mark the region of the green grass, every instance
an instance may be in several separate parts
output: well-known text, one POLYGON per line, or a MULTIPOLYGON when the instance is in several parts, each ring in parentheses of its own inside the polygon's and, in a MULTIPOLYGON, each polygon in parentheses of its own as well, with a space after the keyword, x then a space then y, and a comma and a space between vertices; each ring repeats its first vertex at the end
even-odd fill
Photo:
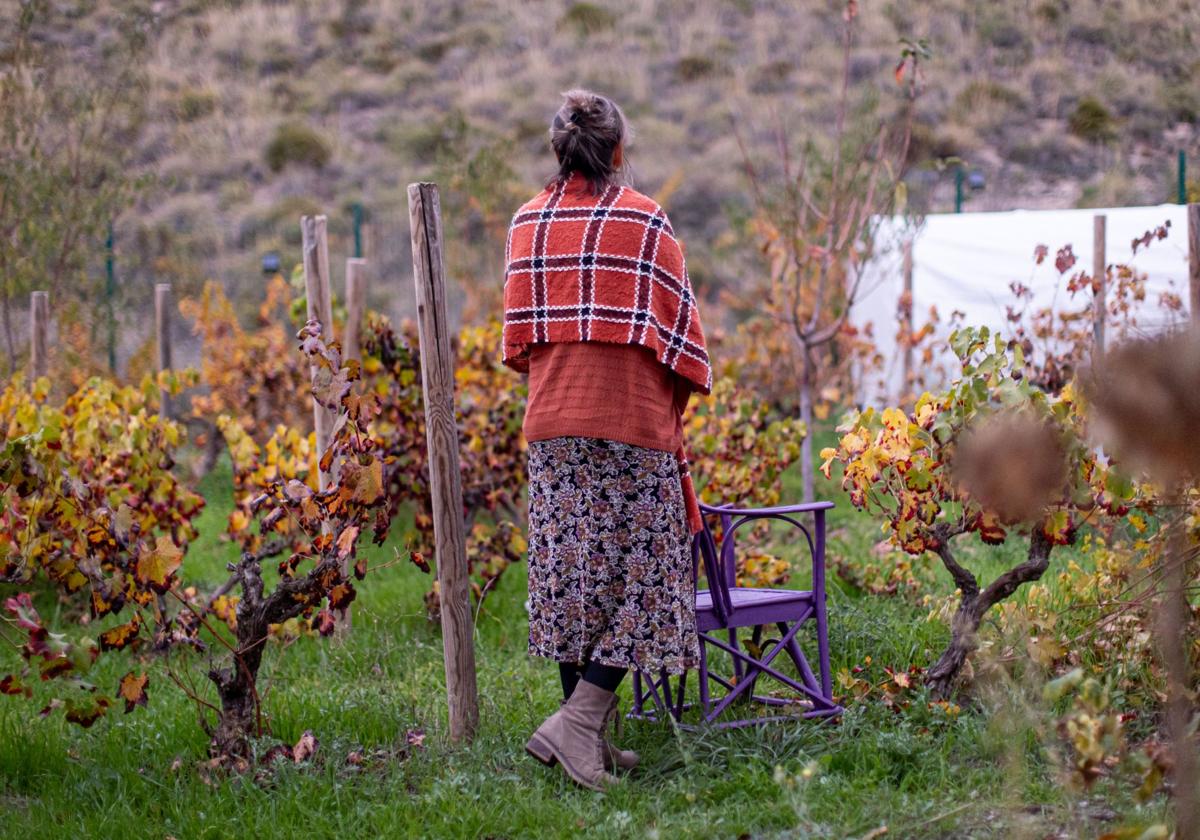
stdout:
MULTIPOLYGON (((734 732, 679 733, 667 726, 626 723, 624 742, 642 753, 642 766, 606 796, 583 791, 524 755, 523 740, 557 704, 557 674, 553 664, 526 656, 524 567, 512 567, 479 616, 476 641, 482 729, 469 747, 447 743, 440 634, 424 617, 422 598, 429 579, 402 563, 368 576, 354 607, 354 632, 342 641, 305 638, 270 653, 263 680, 272 735, 291 743, 310 728, 321 742, 312 765, 282 767, 263 778, 206 778, 199 768, 207 746, 194 709, 151 660, 151 705, 126 716, 119 709, 87 731, 66 724, 59 713, 42 720, 34 703, 0 697, 0 799, 7 837, 497 837, 849 837, 887 825, 891 837, 938 837, 1095 836, 1105 831, 1059 783, 1058 770, 1045 756, 1042 719, 1022 712, 1026 692, 1014 685, 953 717, 929 709, 919 696, 907 711, 896 712, 875 701, 853 705, 838 725, 784 724, 734 732), (345 763, 352 750, 389 754, 358 769, 345 763), (408 730, 425 732, 423 747, 404 749, 408 730)), ((902 599, 862 596, 831 580, 831 631, 835 673, 872 657, 877 665, 927 664, 947 638, 945 628, 902 599)), ((232 547, 216 539, 228 508, 228 471, 220 468, 201 485, 210 504, 200 525, 204 538, 192 547, 185 565, 191 580, 218 581, 232 547)), ((878 538, 877 524, 850 511, 839 497, 830 552, 860 555, 878 538)), ((1102 785, 1087 794, 1123 819, 1147 820, 1161 811, 1161 802, 1142 814, 1119 789, 1102 785)), ((130 664, 117 655, 98 664, 95 682, 111 687, 130 664)), ((205 659, 176 660, 204 685, 205 659)), ((377 564, 392 557, 387 546, 372 557, 377 564)))

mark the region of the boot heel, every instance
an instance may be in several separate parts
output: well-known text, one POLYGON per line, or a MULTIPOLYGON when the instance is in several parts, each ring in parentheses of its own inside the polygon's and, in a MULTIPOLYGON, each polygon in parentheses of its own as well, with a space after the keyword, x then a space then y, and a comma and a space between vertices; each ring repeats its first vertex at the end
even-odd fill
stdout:
POLYGON ((527 743, 525 748, 527 753, 537 760, 548 766, 552 767, 557 763, 557 759, 548 745, 535 734, 527 743))

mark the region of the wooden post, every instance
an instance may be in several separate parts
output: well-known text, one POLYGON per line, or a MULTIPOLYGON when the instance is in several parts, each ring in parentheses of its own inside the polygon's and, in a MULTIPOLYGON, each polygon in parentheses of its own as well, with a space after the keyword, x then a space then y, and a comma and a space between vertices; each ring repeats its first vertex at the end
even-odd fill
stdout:
MULTIPOLYGON (((160 283, 155 285, 155 315, 157 354, 157 370, 160 374, 171 369, 171 339, 170 335, 171 285, 167 283, 160 283)), ((160 386, 160 415, 169 418, 173 416, 169 393, 165 387, 160 386)))
POLYGON ((1093 256, 1093 277, 1095 285, 1093 309, 1094 355, 1098 357, 1104 353, 1105 347, 1106 294, 1107 280, 1106 241, 1106 215, 1097 213, 1094 217, 1093 256))
MULTIPOLYGON (((361 324, 365 313, 366 274, 366 260, 359 258, 348 258, 346 263, 345 288, 347 313, 344 336, 342 342, 342 353, 343 365, 351 360, 361 362, 360 339, 361 324)), ((337 619, 337 630, 341 633, 348 631, 352 624, 352 605, 347 605, 344 611, 337 619)), ((352 557, 347 557, 344 572, 348 576, 352 573, 352 557)))
MULTIPOLYGON (((302 247, 307 305, 307 318, 321 321, 323 341, 327 343, 333 340, 333 329, 327 236, 327 218, 323 215, 302 217, 302 247)), ((314 422, 318 461, 322 457, 329 444, 334 421, 333 412, 318 403, 314 397, 314 422)), ((319 486, 322 491, 328 486, 330 477, 325 471, 320 471, 319 486)))
POLYGON ((347 316, 343 343, 343 359, 361 361, 360 333, 365 312, 365 306, 367 279, 366 270, 366 260, 361 258, 348 258, 345 275, 347 316))
POLYGON ((1200 203, 1191 203, 1187 207, 1188 223, 1189 280, 1191 322, 1195 328, 1200 329, 1200 203))
POLYGON ((906 401, 912 389, 913 348, 912 344, 914 303, 913 298, 913 239, 905 239, 903 246, 903 276, 904 288, 901 301, 901 323, 904 336, 901 400, 906 401))
POLYGON ((449 713, 449 731, 451 740, 472 739, 479 724, 472 619, 470 608, 462 494, 454 397, 454 372, 446 310, 442 233, 438 187, 432 183, 415 183, 408 186, 411 233, 431 492, 449 713))
POLYGON ((49 303, 47 291, 32 291, 31 296, 30 323, 30 379, 29 383, 31 390, 38 379, 48 375, 48 341, 49 303))

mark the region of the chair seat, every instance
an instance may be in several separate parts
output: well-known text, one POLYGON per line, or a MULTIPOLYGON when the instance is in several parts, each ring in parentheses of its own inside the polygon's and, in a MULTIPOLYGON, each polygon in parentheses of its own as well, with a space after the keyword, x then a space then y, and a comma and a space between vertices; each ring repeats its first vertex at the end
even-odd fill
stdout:
POLYGON ((732 609, 728 622, 722 623, 719 619, 712 601, 711 590, 699 590, 696 595, 697 629, 703 632, 724 627, 738 627, 772 623, 780 621, 794 621, 813 605, 813 592, 805 590, 767 589, 734 587, 729 590, 732 609))

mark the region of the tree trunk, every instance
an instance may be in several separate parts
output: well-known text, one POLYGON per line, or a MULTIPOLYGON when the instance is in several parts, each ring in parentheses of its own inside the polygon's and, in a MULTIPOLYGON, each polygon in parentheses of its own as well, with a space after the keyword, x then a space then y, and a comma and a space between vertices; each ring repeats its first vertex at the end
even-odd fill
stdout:
POLYGON ((342 564, 335 550, 324 554, 308 574, 302 577, 280 579, 271 594, 264 597, 264 586, 261 574, 261 561, 287 550, 286 543, 275 539, 255 553, 243 553, 241 562, 232 570, 240 587, 241 598, 237 607, 237 644, 230 667, 210 670, 208 675, 217 688, 221 703, 217 724, 210 741, 210 755, 215 758, 249 760, 251 752, 251 738, 262 735, 260 698, 257 693, 257 678, 270 627, 302 614, 307 609, 314 608, 328 593, 329 587, 345 580, 341 575, 342 564))
POLYGON ((935 700, 948 700, 953 695, 954 683, 969 655, 977 645, 976 635, 982 618, 982 613, 978 612, 979 596, 969 597, 964 593, 952 621, 951 628, 951 641, 934 665, 927 671, 925 680, 935 700))
POLYGON ((250 738, 262 734, 259 730, 259 712, 256 682, 269 627, 260 617, 238 609, 238 651, 229 667, 210 671, 209 676, 217 687, 221 708, 217 724, 210 741, 210 755, 214 757, 250 759, 250 738))
POLYGON ((980 592, 975 577, 956 562, 948 546, 943 542, 937 552, 954 578, 961 593, 961 599, 951 624, 951 641, 937 661, 926 673, 925 682, 935 700, 948 700, 953 696, 956 680, 969 655, 977 646, 977 632, 983 618, 992 606, 1010 596, 1022 584, 1040 579, 1048 567, 1049 554, 1053 546, 1036 525, 1031 535, 1027 560, 998 576, 987 588, 980 592))
POLYGON ((801 461, 803 502, 812 502, 815 498, 813 453, 812 448, 813 426, 812 382, 813 376, 813 364, 808 350, 806 346, 802 350, 802 371, 800 385, 800 419, 804 423, 805 433, 801 443, 801 461))

